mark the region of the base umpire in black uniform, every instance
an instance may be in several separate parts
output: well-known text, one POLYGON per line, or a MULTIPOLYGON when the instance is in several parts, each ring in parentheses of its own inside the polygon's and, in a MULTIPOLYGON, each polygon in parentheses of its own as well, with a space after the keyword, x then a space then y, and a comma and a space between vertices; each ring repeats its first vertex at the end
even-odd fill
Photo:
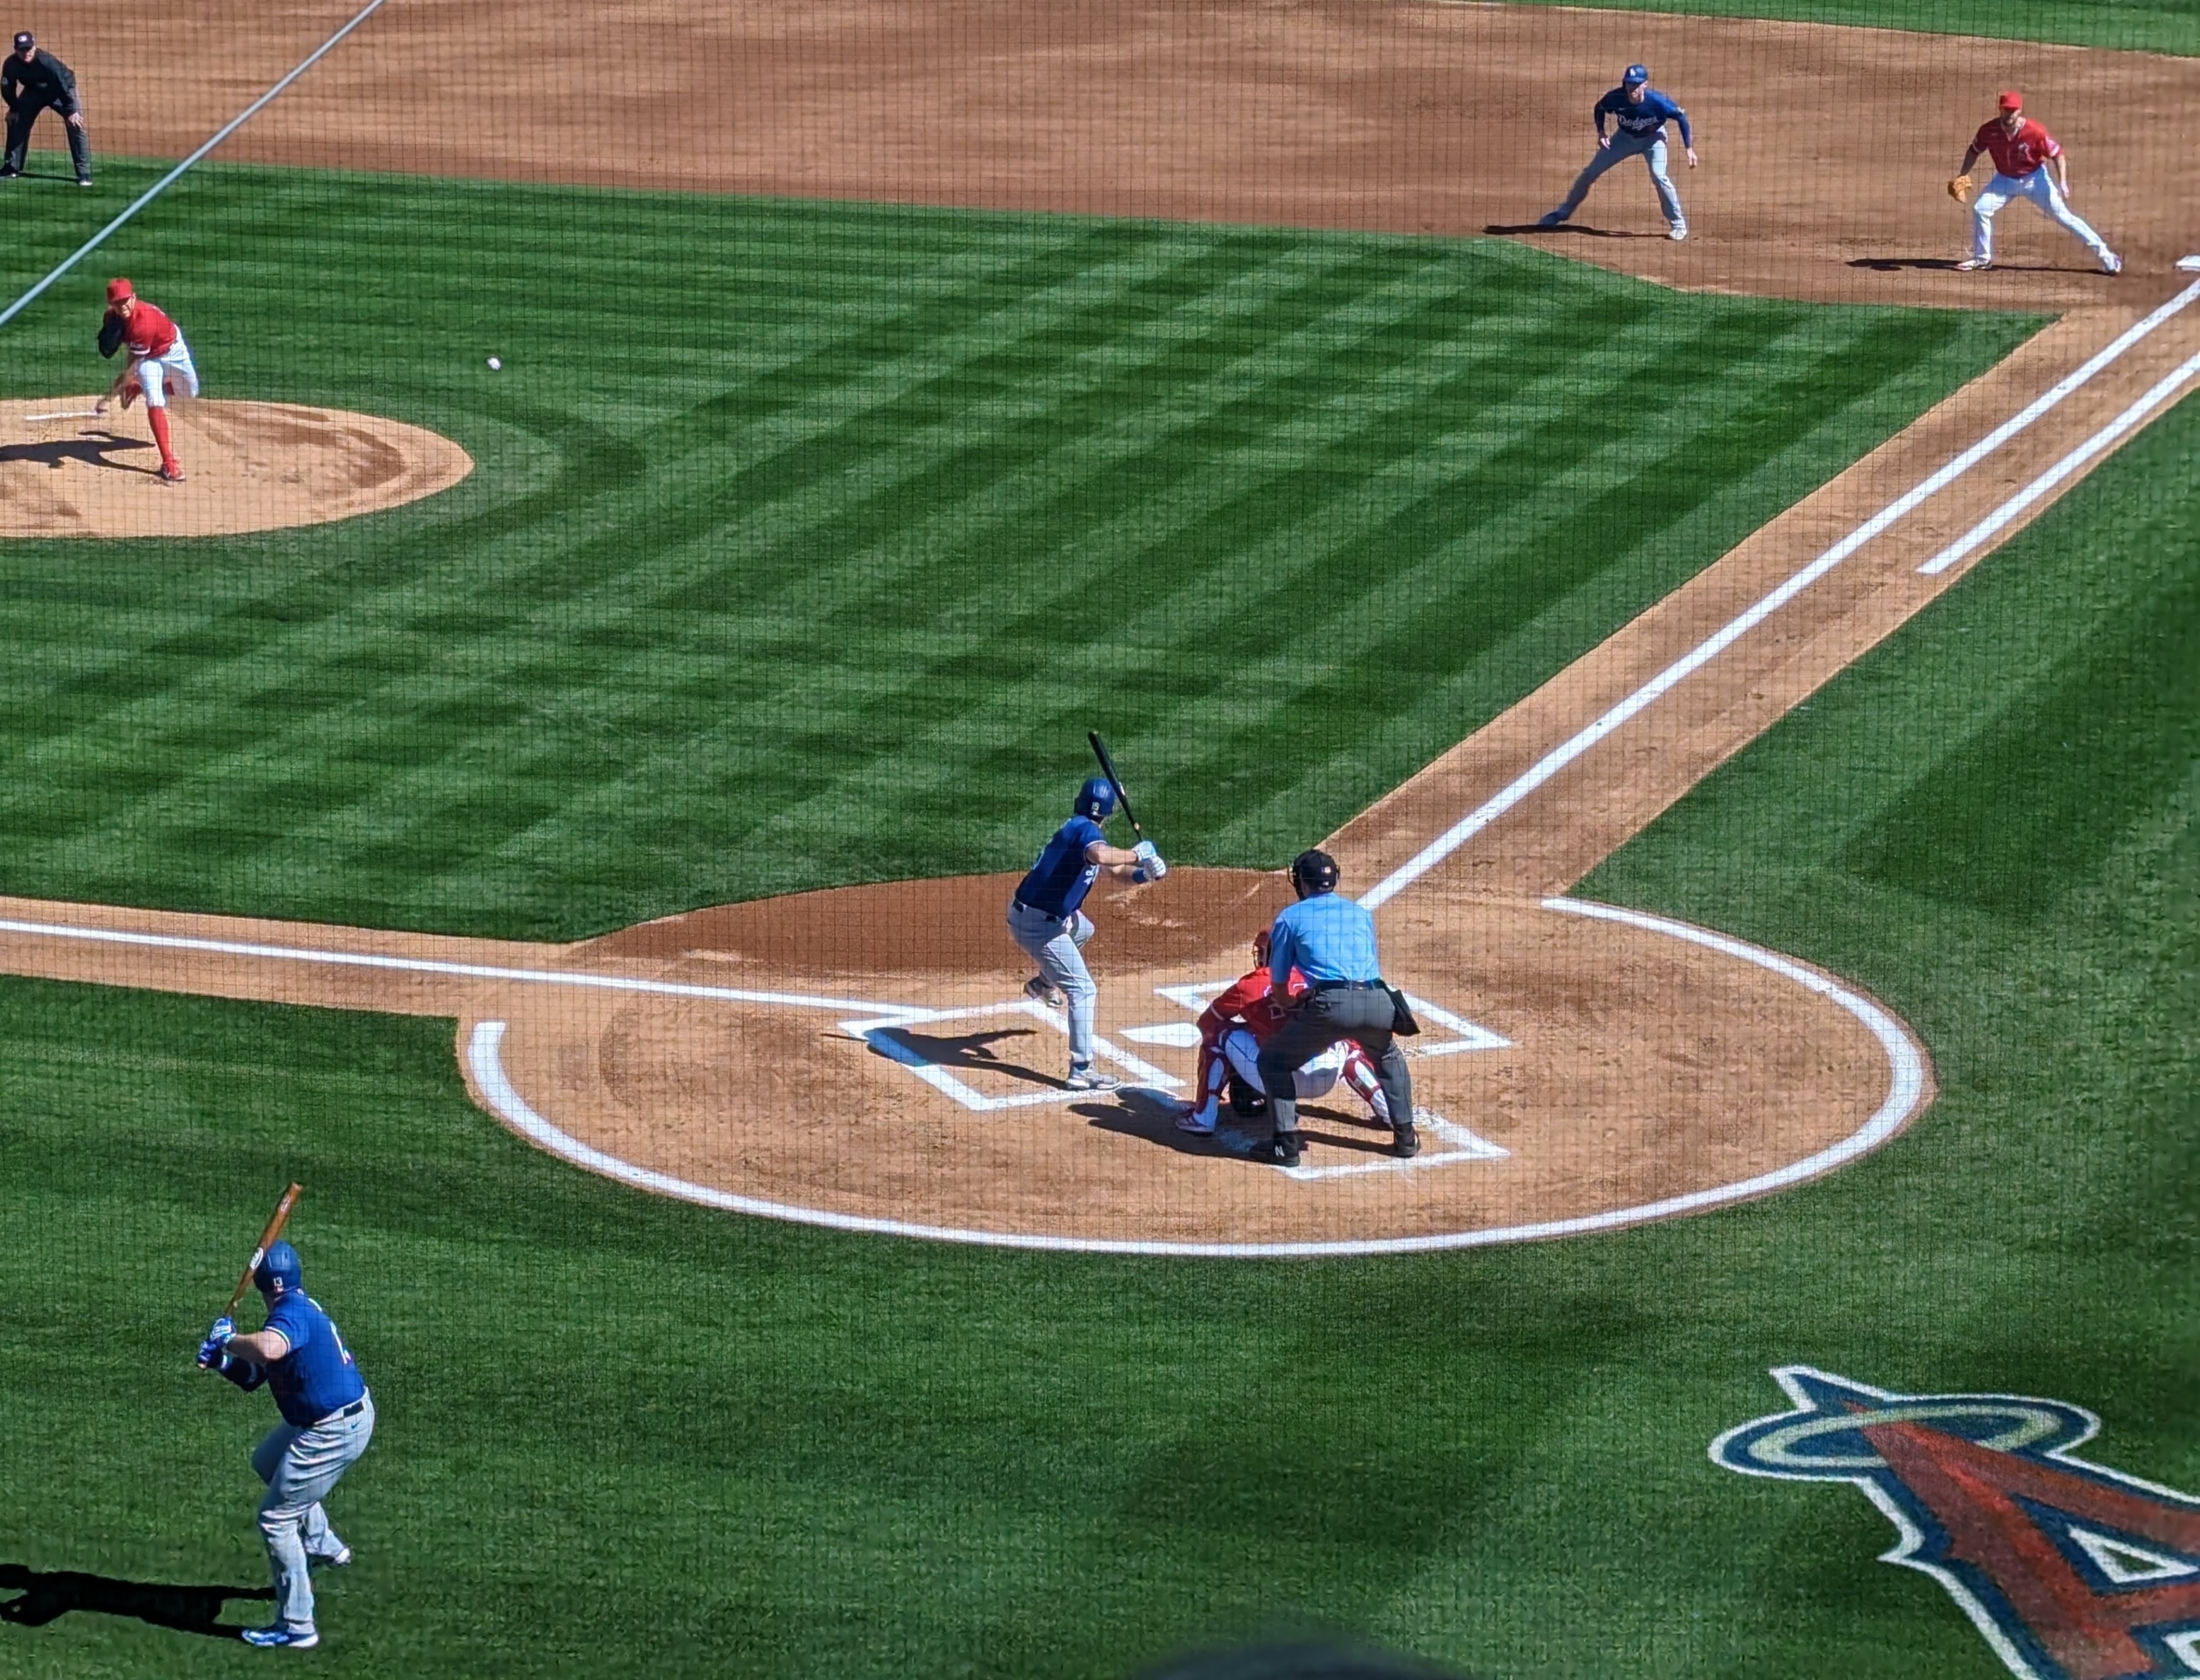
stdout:
POLYGON ((15 51, 0 68, 0 95, 7 108, 4 167, 0 167, 0 179, 15 178, 23 173, 32 128, 40 112, 52 109, 63 118, 71 159, 79 186, 93 186, 88 134, 74 76, 62 62, 38 48, 34 35, 27 31, 14 36, 15 51))
POLYGON ((1293 1072, 1299 1066, 1341 1039, 1359 1042, 1375 1066, 1390 1117, 1396 1155, 1410 1158, 1419 1150, 1409 1071, 1395 1036, 1420 1031, 1403 1000, 1381 978, 1372 915, 1358 903, 1336 895, 1340 871, 1334 858, 1320 850, 1308 850, 1294 859, 1289 876, 1299 901, 1277 915, 1270 934, 1270 974, 1287 977, 1294 968, 1305 976, 1309 987, 1260 1051, 1258 1066, 1267 1090, 1274 1131, 1263 1158, 1290 1168, 1299 1164, 1303 1147, 1298 1129, 1293 1072))

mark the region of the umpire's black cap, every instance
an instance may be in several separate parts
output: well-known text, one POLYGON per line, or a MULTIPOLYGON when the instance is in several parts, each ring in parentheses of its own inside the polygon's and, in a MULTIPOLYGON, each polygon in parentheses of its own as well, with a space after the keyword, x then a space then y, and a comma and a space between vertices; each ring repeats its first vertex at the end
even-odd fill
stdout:
POLYGON ((14 39, 15 49, 19 52, 33 47, 35 43, 34 34, 30 32, 25 31, 17 34, 14 39))

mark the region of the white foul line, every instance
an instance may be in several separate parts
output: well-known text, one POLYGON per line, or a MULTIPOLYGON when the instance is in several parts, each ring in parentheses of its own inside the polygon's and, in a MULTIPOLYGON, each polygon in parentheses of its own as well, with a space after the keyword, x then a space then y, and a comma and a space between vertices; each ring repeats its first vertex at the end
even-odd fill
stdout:
POLYGON ((301 947, 290 947, 0 919, 0 932, 321 965, 351 967, 465 978, 829 1010, 914 1012, 910 1007, 868 1000, 754 991, 574 971, 535 970, 301 947))
POLYGON ((1545 909, 1622 923, 1695 944, 1769 970, 1836 1004, 1870 1030, 1889 1060, 1890 1082, 1886 1097, 1861 1128, 1810 1157, 1757 1176, 1640 1206, 1532 1224, 1402 1237, 1267 1243, 1195 1243, 1077 1237, 941 1226, 818 1209, 745 1196, 634 1165, 590 1146, 557 1127, 528 1104, 503 1070, 500 1051, 505 1023, 477 1021, 467 1045, 467 1065, 488 1106, 514 1129, 541 1148, 585 1170, 652 1193, 706 1207, 840 1231, 1021 1249, 1188 1257, 1273 1258, 1390 1255, 1470 1248, 1573 1236, 1628 1226, 1761 1195, 1818 1176, 1875 1148, 1898 1132, 1916 1111, 1926 1083, 1922 1056, 1899 1023, 1868 999, 1805 965, 1739 940, 1662 917, 1571 899, 1543 900, 1545 909))
POLYGON ((131 219, 138 212, 256 113, 272 101, 368 19, 386 0, 372 0, 354 17, 254 101, 167 174, 0 315, 0 327, 5 325, 131 219))
POLYGON ((1938 576, 1995 536, 2029 507, 2138 425, 2200 372, 2200 355, 2197 355, 2162 379, 2104 428, 2093 434, 1954 542, 1917 568, 1921 575, 1938 576))
POLYGON ((2043 394, 1867 521, 1701 644, 1547 754, 1361 896, 1360 904, 1376 908, 1438 864, 1575 760, 1639 715, 1691 675, 1703 668, 1849 557, 2036 421, 2200 296, 2200 283, 2194 283, 2131 327, 2043 394))

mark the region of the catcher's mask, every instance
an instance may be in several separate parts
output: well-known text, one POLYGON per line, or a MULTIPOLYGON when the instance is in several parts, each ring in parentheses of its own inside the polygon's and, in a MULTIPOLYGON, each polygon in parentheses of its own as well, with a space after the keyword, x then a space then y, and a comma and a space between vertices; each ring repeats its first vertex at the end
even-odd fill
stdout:
POLYGON ((1318 849, 1309 849, 1299 854, 1291 866, 1290 877, 1296 895, 1300 899, 1335 890, 1340 877, 1339 866, 1330 855, 1318 849))
POLYGON ((1255 934, 1252 942, 1252 947, 1256 966, 1266 967, 1270 960, 1272 940, 1271 932, 1264 928, 1255 934))

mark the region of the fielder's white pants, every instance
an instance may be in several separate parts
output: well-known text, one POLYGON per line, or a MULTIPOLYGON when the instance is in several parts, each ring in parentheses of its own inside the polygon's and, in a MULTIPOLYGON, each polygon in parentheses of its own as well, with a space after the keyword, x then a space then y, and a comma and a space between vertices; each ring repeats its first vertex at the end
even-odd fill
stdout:
POLYGON ((138 361, 134 370, 148 407, 158 408, 167 406, 168 386, 172 381, 180 394, 195 399, 199 394, 199 380, 186 342, 180 332, 173 346, 162 356, 144 357, 138 361))
POLYGON ((2046 168, 2041 166, 2021 178, 2010 178, 1997 172, 1974 200, 1971 209, 1974 228, 1973 258, 1989 262, 1993 256, 1993 218, 2012 198, 2025 198, 2084 243, 2099 260, 2108 256, 2111 248, 2098 233, 2071 211, 2046 168))
MULTIPOLYGON (((1349 1046, 1341 1041, 1295 1070, 1293 1081, 1298 1099, 1314 1101, 1331 1092, 1345 1066, 1349 1046)), ((1240 1026, 1225 1034, 1220 1048, 1236 1077, 1265 1097, 1268 1093, 1258 1070, 1259 1042, 1250 1030, 1240 1026)))

